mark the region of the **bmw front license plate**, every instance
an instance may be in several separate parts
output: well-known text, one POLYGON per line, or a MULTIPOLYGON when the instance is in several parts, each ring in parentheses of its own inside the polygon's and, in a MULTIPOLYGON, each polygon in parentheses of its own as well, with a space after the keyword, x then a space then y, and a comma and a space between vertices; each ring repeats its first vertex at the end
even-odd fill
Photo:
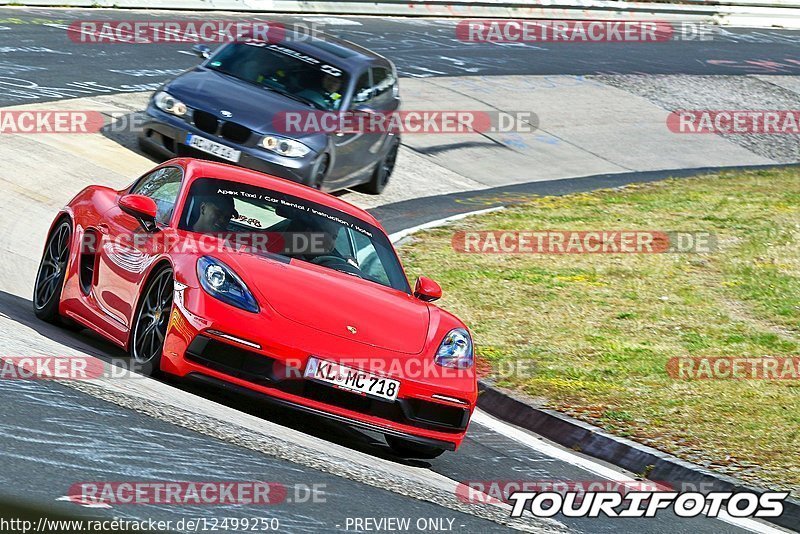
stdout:
POLYGON ((241 151, 236 150, 216 142, 194 134, 188 134, 186 141, 187 145, 225 160, 238 163, 241 155, 241 151))
POLYGON ((304 374, 305 378, 319 382, 329 384, 335 387, 363 395, 375 397, 385 400, 392 401, 396 400, 400 385, 399 381, 371 374, 360 370, 335 363, 311 357, 308 361, 304 374))

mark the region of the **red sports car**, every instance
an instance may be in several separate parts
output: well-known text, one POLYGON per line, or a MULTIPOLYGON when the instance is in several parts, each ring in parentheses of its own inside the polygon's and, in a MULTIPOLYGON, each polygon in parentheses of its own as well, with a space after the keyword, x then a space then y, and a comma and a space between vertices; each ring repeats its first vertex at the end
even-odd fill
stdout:
POLYGON ((157 371, 225 386, 356 426, 383 433, 397 455, 428 459, 460 446, 477 399, 472 339, 462 321, 430 303, 441 296, 441 288, 431 280, 420 276, 413 291, 388 236, 377 221, 365 211, 317 190, 245 169, 193 159, 173 159, 152 170, 121 191, 94 185, 83 190, 58 214, 50 230, 35 285, 34 307, 37 317, 52 322, 71 321, 87 327, 129 351, 137 370, 147 375, 157 371))

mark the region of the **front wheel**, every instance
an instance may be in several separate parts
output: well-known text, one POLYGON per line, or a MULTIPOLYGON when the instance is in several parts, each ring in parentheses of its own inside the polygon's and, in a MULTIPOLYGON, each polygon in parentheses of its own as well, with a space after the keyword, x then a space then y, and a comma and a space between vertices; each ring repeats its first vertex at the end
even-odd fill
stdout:
POLYGON ((330 165, 330 156, 327 154, 323 154, 316 162, 312 170, 312 176, 310 186, 316 189, 321 190, 328 173, 330 165))
POLYGON ((142 295, 135 319, 130 345, 130 353, 136 366, 135 370, 146 376, 150 376, 159 370, 173 302, 173 271, 167 267, 163 267, 152 276, 142 295))
POLYGON ((58 310, 67 269, 72 232, 72 225, 70 220, 65 218, 56 227, 49 236, 38 271, 33 296, 34 313, 40 319, 53 323, 59 323, 61 318, 58 310))
POLYGON ((428 446, 393 436, 386 436, 387 443, 394 454, 403 458, 429 459, 433 459, 443 454, 446 450, 435 447, 428 446))
POLYGON ((376 195, 381 194, 387 185, 394 170, 399 150, 400 143, 399 139, 393 142, 392 146, 387 154, 378 164, 374 170, 370 181, 365 184, 360 188, 363 192, 376 195))

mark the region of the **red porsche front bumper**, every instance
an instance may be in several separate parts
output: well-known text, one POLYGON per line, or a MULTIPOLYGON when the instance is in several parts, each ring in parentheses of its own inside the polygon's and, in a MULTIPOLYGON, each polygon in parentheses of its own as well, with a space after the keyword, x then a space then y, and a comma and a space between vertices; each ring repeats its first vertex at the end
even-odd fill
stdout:
POLYGON ((431 364, 433 354, 406 355, 396 353, 310 328, 269 311, 253 314, 233 308, 208 296, 201 289, 185 287, 177 292, 161 365, 163 371, 177 376, 211 383, 247 393, 345 423, 447 450, 455 450, 463 439, 477 399, 477 387, 473 370, 444 369, 431 364), (396 401, 386 401, 306 379, 302 375, 310 356, 351 366, 356 361, 379 365, 358 366, 365 371, 401 381, 396 401))

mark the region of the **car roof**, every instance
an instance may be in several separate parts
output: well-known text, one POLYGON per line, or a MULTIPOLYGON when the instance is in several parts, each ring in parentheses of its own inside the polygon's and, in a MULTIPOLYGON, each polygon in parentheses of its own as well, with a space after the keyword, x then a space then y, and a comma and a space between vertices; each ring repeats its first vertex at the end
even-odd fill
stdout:
POLYGON ((274 191, 299 197, 342 212, 362 220, 380 229, 385 232, 380 223, 368 212, 334 196, 316 189, 281 178, 255 171, 227 164, 189 158, 177 158, 163 164, 163 166, 178 165, 186 169, 187 176, 192 180, 199 178, 214 178, 239 182, 266 188, 274 191))
POLYGON ((338 67, 351 71, 362 70, 359 68, 377 65, 391 65, 391 61, 384 57, 368 49, 354 43, 317 31, 310 36, 306 33, 295 32, 287 30, 283 41, 275 44, 296 50, 338 67))

